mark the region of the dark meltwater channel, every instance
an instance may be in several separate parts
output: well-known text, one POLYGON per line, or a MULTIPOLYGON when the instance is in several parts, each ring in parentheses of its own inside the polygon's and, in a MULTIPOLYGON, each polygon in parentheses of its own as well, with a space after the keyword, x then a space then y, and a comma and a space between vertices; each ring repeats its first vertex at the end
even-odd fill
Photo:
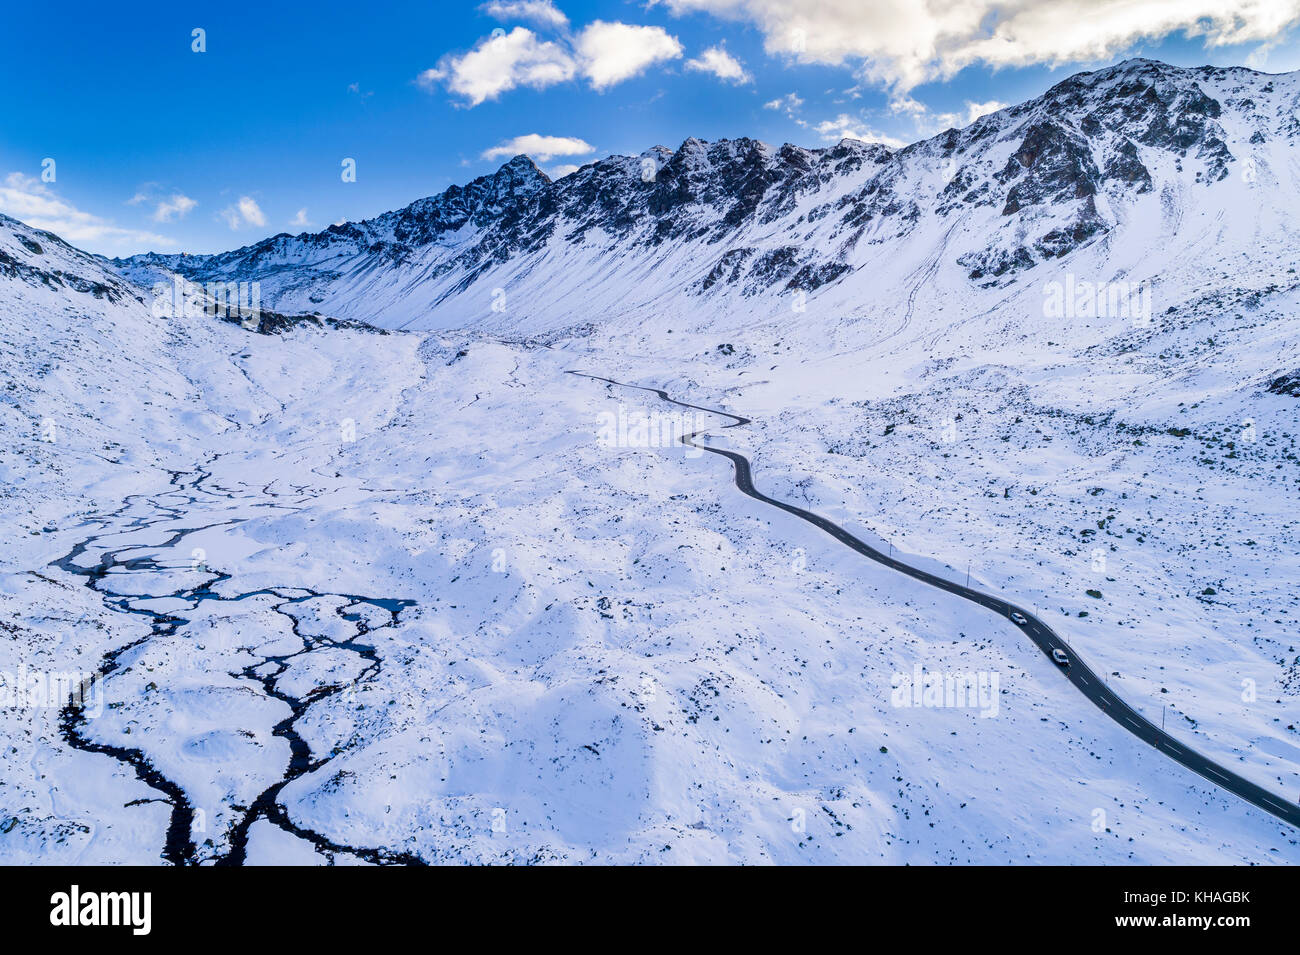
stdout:
MULTIPOLYGON (((382 659, 364 638, 376 630, 396 627, 412 600, 313 590, 296 585, 258 589, 226 596, 216 590, 232 576, 196 563, 191 566, 160 563, 157 557, 129 555, 175 549, 187 536, 211 528, 239 524, 248 518, 235 517, 194 526, 170 527, 166 540, 153 544, 132 543, 104 548, 94 564, 81 563, 89 551, 101 549, 101 541, 164 524, 172 525, 199 510, 201 496, 245 503, 235 492, 204 487, 212 472, 202 467, 192 472, 173 471, 168 491, 128 496, 117 510, 85 520, 82 528, 97 528, 51 565, 82 580, 114 612, 141 617, 149 633, 103 654, 97 674, 84 682, 60 713, 60 730, 65 741, 75 749, 112 758, 127 766, 172 809, 160 857, 174 865, 198 864, 241 865, 246 861, 251 827, 261 818, 328 856, 345 853, 374 864, 422 864, 417 856, 383 849, 342 845, 293 822, 278 798, 288 783, 327 764, 337 753, 317 757, 297 730, 297 723, 314 704, 374 679, 382 670, 382 659), (273 598, 272 608, 301 645, 291 652, 262 656, 236 674, 288 708, 290 713, 273 726, 273 735, 287 742, 291 755, 282 777, 259 793, 226 834, 227 852, 203 859, 194 838, 195 809, 183 788, 160 772, 144 750, 107 743, 94 739, 83 703, 119 669, 122 655, 156 638, 177 636, 190 622, 184 610, 157 611, 148 605, 161 598, 184 604, 191 612, 205 601, 235 603, 259 596, 273 598), (279 685, 294 660, 323 647, 355 653, 364 664, 358 674, 347 681, 316 687, 299 699, 279 685), (178 572, 200 575, 199 583, 160 593, 119 593, 112 588, 113 578, 125 574, 178 572), (309 605, 323 598, 341 602, 332 612, 352 629, 343 640, 305 634, 302 628, 309 605), (362 611, 368 607, 380 612, 378 625, 362 611)), ((294 502, 282 503, 268 485, 246 500, 251 507, 297 510, 313 495, 297 487, 294 502)))

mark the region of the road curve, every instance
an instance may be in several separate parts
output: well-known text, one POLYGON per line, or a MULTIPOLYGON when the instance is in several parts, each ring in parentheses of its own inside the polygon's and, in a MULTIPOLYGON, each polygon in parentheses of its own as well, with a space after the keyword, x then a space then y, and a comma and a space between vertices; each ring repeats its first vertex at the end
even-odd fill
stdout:
MULTIPOLYGON (((1300 807, 1246 779, 1183 744, 1145 718, 1113 692, 1057 633, 1033 613, 1000 597, 987 594, 920 569, 873 548, 838 525, 810 511, 764 495, 754 487, 749 459, 738 453, 694 442, 703 430, 681 436, 681 443, 727 458, 733 463, 735 483, 741 493, 787 512, 815 526, 859 554, 924 583, 972 601, 1008 619, 1010 625, 1013 611, 1025 617, 1026 623, 1018 627, 1050 658, 1054 648, 1067 652, 1070 662, 1067 667, 1058 667, 1075 687, 1116 723, 1166 756, 1214 784, 1294 827, 1300 828, 1300 807)), ((656 394, 663 402, 732 419, 732 423, 724 425, 718 430, 746 425, 752 420, 731 413, 677 401, 662 390, 619 382, 608 378, 571 370, 568 374, 656 394)))

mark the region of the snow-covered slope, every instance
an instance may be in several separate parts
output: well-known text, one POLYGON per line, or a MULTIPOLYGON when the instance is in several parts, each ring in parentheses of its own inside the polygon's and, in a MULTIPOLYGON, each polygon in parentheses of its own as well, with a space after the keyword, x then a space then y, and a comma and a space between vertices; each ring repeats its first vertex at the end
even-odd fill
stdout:
POLYGON ((1134 62, 1066 81, 1041 98, 896 153, 850 141, 820 152, 737 141, 602 161, 552 184, 527 161, 382 218, 211 257, 141 257, 113 266, 19 223, 0 218, 0 533, 9 543, 0 572, 0 673, 96 673, 97 712, 72 719, 63 704, 0 707, 0 861, 511 861, 1296 863, 1297 833, 1173 763, 1103 716, 1006 620, 859 558, 822 533, 735 492, 724 462, 674 447, 601 438, 603 415, 663 411, 654 398, 565 374, 576 367, 754 418, 713 441, 746 451, 762 491, 818 511, 916 563, 1034 606, 1118 693, 1171 734, 1286 799, 1300 791, 1300 608, 1295 503, 1300 480, 1300 287, 1295 274, 1295 78, 1134 62), (200 315, 158 316, 148 286, 173 275, 260 283, 264 306, 410 328, 395 335, 263 316, 259 333, 200 315), (900 706, 894 690, 915 669, 998 681, 979 706, 900 706), (1110 314, 1077 290, 1140 289, 1150 313, 1110 314))
POLYGON ((553 182, 522 155, 493 174, 374 219, 298 236, 283 235, 216 256, 139 256, 118 263, 128 275, 149 280, 160 270, 174 270, 196 279, 259 280, 266 303, 283 312, 313 312, 410 328, 477 326, 537 332, 639 311, 672 311, 716 323, 797 307, 838 315, 896 299, 901 276, 924 275, 927 288, 917 304, 961 296, 989 302, 1012 279, 1085 246, 1100 246, 1117 265, 1151 279, 1158 269, 1141 270, 1141 250, 1200 256, 1210 255, 1196 220, 1232 211, 1235 242, 1259 241, 1285 221, 1297 188, 1293 149, 1299 129, 1300 79, 1236 69, 1182 69, 1142 59, 1065 80, 1040 97, 895 152, 848 139, 828 149, 777 148, 749 139, 708 143, 691 138, 673 152, 659 146, 638 157, 610 157, 553 182))

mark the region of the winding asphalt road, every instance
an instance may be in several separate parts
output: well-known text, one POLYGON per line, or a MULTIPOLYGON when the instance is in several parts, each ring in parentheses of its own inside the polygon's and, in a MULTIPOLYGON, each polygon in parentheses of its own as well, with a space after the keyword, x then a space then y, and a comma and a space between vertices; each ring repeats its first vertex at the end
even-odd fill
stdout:
MULTIPOLYGON (((1063 650, 1069 657, 1069 666, 1058 667, 1077 689, 1124 729, 1203 778, 1295 827, 1300 828, 1300 808, 1184 745, 1152 723, 1117 696, 1054 630, 1023 607, 917 568, 869 546, 838 525, 814 513, 764 495, 754 487, 749 459, 738 453, 698 443, 693 439, 708 432, 699 431, 681 436, 681 443, 727 458, 734 466, 735 484, 740 491, 750 497, 787 512, 815 526, 858 553, 903 574, 973 602, 1005 617, 1012 626, 1011 613, 1016 612, 1027 621, 1018 627, 1051 659, 1052 650, 1063 650)), ((667 403, 732 419, 723 429, 747 425, 751 419, 673 399, 663 390, 628 384, 574 370, 568 373, 614 385, 653 393, 667 403)))

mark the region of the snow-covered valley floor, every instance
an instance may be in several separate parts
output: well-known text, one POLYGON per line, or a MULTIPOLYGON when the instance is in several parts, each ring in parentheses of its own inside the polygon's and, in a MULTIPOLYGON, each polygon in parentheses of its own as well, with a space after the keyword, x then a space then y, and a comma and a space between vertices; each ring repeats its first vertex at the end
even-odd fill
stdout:
POLYGON ((139 314, 132 330, 114 313, 83 337, 6 358, 22 388, 6 455, 0 671, 96 675, 71 743, 62 706, 7 706, 0 774, 0 858, 7 862, 295 862, 1266 863, 1300 862, 1300 835, 1145 747, 1101 715, 1007 621, 868 562, 808 526, 736 493, 724 461, 679 447, 609 447, 601 414, 664 408, 566 372, 573 368, 670 389, 675 396, 756 419, 716 440, 751 456, 759 486, 915 557, 1058 615, 1071 640, 1129 701, 1195 747, 1281 795, 1300 796, 1295 607, 1293 399, 1280 398, 1253 446, 1224 461, 1223 430, 1241 426, 1230 366, 1219 399, 1201 383, 1188 409, 1132 407, 1133 380, 1109 389, 995 353, 935 370, 892 357, 867 366, 829 348, 815 358, 769 341, 677 332, 668 348, 623 331, 514 344, 484 335, 300 329, 273 337, 202 319, 178 329, 139 314), (996 678, 996 694, 979 706, 896 706, 895 678, 916 668, 996 678), (112 335, 160 335, 153 369, 134 368, 112 335), (94 368, 106 398, 48 384, 94 368), (140 765, 184 794, 184 803, 140 778, 140 765), (1098 406, 1124 401, 1127 431, 1098 406), (1161 434, 1175 413, 1189 435, 1161 434))

